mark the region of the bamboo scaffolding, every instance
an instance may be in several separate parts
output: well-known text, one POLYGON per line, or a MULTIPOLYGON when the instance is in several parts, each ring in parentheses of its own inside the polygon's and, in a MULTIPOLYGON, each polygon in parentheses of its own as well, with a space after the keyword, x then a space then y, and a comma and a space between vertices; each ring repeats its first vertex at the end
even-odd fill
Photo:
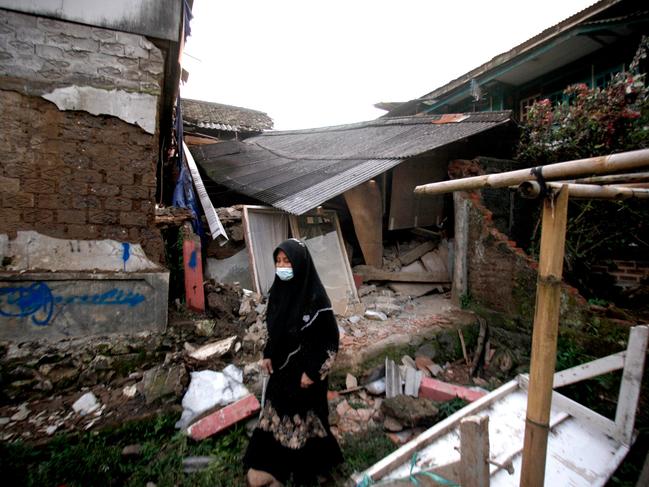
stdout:
POLYGON ((542 227, 535 311, 533 329, 528 398, 520 485, 526 487, 543 487, 544 482, 554 370, 555 369, 560 308, 560 295, 567 219, 568 191, 564 186, 556 197, 545 197, 542 218, 542 227))
MULTIPOLYGON (((611 199, 618 200, 624 200, 633 198, 638 199, 645 199, 649 198, 649 189, 634 188, 617 185, 607 185, 601 186, 594 184, 582 184, 570 183, 568 184, 555 182, 553 183, 546 183, 546 187, 556 191, 565 186, 567 189, 571 198, 611 199)), ((542 195, 542 186, 536 181, 523 181, 517 188, 518 193, 525 198, 534 199, 542 195)))
MULTIPOLYGON (((524 487, 543 487, 544 483, 552 392, 553 374, 555 368, 560 306, 560 292, 567 220, 567 205, 569 197, 585 194, 587 184, 573 184, 549 183, 553 191, 546 195, 543 210, 541 243, 533 333, 527 410, 520 485, 524 487)), ((597 174, 635 169, 649 166, 649 148, 624 153, 547 165, 542 167, 440 182, 417 186, 414 191, 417 195, 431 195, 484 188, 506 187, 534 180, 530 187, 541 186, 536 180, 563 178, 588 174, 597 174)), ((617 195, 630 192, 635 197, 644 193, 639 190, 617 186, 607 187, 589 187, 591 193, 617 195)))
POLYGON ((642 149, 623 153, 546 165, 538 168, 526 169, 445 181, 417 186, 413 191, 418 195, 433 195, 456 191, 463 191, 484 188, 497 188, 517 185, 523 182, 538 179, 533 170, 538 169, 544 179, 553 179, 592 174, 598 174, 628 170, 649 166, 649 149, 642 149))
POLYGON ((629 183, 640 183, 649 181, 649 172, 637 172, 631 173, 598 176, 569 180, 555 181, 561 183, 598 184, 606 184, 629 183))

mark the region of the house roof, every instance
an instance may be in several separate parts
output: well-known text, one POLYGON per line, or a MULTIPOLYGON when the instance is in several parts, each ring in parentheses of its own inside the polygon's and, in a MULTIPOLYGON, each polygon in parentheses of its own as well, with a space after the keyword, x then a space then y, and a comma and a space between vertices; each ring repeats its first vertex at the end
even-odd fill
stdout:
POLYGON ((261 132, 268 129, 272 129, 273 125, 272 119, 265 113, 255 110, 212 102, 182 98, 181 102, 183 122, 187 125, 199 128, 236 132, 261 132))
POLYGON ((489 61, 423 96, 392 109, 385 117, 411 114, 423 105, 428 105, 432 109, 439 104, 458 101, 470 95, 470 85, 473 80, 479 84, 483 84, 496 81, 512 85, 520 85, 543 74, 562 67, 577 59, 596 51, 634 30, 641 32, 647 21, 646 12, 639 12, 636 3, 623 0, 601 0, 507 51, 494 57, 489 61))
POLYGON ((301 214, 394 167, 406 159, 421 155, 454 142, 509 122, 511 113, 507 111, 382 119, 347 125, 304 130, 269 132, 241 141, 233 141, 190 147, 193 157, 212 181, 229 189, 264 202, 293 214, 301 214))

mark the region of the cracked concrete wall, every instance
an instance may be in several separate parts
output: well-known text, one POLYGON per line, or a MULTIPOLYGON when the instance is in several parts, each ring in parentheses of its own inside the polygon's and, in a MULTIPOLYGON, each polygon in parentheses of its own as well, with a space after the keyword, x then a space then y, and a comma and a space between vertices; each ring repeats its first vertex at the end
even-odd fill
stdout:
POLYGON ((164 54, 143 36, 18 13, 0 9, 0 105, 4 110, 0 122, 0 147, 4 160, 0 167, 0 234, 12 234, 19 230, 33 230, 52 237, 74 239, 108 239, 141 244, 149 258, 156 262, 162 261, 164 253, 161 235, 154 225, 156 166, 158 155, 157 108, 162 90, 164 67, 164 54), (45 97, 56 101, 60 108, 45 97))

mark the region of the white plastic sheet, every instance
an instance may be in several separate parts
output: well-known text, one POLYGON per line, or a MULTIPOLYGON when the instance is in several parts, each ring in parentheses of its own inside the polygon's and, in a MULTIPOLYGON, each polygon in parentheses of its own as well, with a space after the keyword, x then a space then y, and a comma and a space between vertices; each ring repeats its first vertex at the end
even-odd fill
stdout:
POLYGON ((246 396, 250 393, 243 384, 243 372, 234 365, 229 365, 220 372, 209 370, 197 371, 190 374, 190 384, 182 400, 183 411, 180 420, 175 424, 176 428, 185 429, 198 417, 203 413, 214 408, 232 403, 246 396))

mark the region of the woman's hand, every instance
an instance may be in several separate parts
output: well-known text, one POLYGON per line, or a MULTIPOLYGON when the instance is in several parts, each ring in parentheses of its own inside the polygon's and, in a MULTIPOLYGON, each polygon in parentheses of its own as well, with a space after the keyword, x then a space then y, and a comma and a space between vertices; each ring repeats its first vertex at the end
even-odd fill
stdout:
POLYGON ((307 388, 313 384, 315 382, 309 378, 306 374, 307 373, 303 373, 301 377, 300 386, 303 388, 307 388))
POLYGON ((273 373, 273 369, 271 359, 267 358, 266 358, 261 361, 261 368, 263 372, 264 370, 267 374, 271 374, 273 373))

